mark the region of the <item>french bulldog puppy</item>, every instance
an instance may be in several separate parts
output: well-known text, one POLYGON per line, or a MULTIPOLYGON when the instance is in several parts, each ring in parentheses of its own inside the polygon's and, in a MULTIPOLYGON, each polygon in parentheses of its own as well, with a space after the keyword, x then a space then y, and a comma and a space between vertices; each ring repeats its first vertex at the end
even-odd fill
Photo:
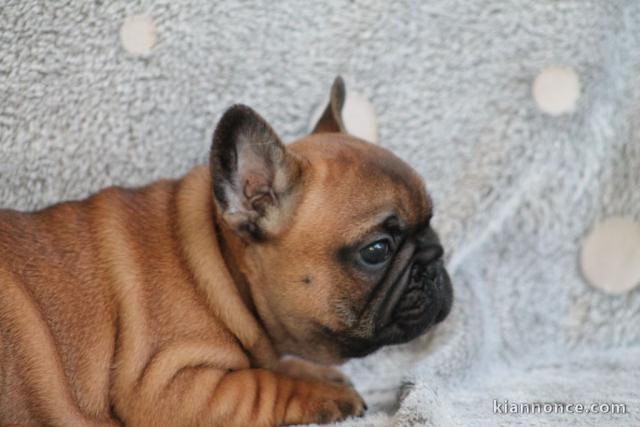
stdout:
POLYGON ((333 84, 330 103, 312 134, 286 146, 264 119, 247 106, 232 106, 221 118, 214 132, 209 167, 197 167, 180 180, 163 180, 138 189, 109 188, 85 200, 62 203, 31 214, 0 209, 0 425, 43 426, 264 426, 330 422, 364 414, 365 402, 332 365, 368 354, 385 345, 408 342, 448 315, 452 301, 452 288, 442 260, 442 248, 430 223, 433 206, 420 175, 389 151, 346 134, 340 114, 345 96, 341 78, 333 84))

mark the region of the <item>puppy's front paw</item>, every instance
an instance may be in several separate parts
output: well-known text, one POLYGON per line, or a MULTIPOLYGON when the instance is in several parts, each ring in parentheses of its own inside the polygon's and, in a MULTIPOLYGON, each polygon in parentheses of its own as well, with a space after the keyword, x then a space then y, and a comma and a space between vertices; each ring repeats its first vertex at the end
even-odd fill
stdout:
POLYGON ((358 417, 363 416, 367 408, 365 403, 361 396, 350 386, 338 385, 327 385, 329 384, 314 389, 308 399, 308 413, 310 422, 321 424, 325 424, 340 421, 353 416, 358 417))

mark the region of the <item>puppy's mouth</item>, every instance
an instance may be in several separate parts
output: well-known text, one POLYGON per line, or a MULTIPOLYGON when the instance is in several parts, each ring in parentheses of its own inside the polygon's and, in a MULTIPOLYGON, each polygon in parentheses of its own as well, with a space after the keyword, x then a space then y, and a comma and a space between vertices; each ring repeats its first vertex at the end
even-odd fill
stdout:
POLYGON ((424 332, 428 327, 441 321, 448 315, 452 302, 452 289, 448 275, 441 259, 432 260, 425 256, 418 255, 405 270, 387 297, 376 323, 376 335, 384 339, 389 344, 405 342, 415 338, 424 332))

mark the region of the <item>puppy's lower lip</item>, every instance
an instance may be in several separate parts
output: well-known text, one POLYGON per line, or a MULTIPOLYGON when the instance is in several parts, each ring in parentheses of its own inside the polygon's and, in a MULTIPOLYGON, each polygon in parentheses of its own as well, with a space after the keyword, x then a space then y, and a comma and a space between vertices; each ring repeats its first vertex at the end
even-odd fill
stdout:
POLYGON ((435 323, 439 323, 445 319, 448 315, 449 313, 449 309, 441 309, 435 319, 435 323))

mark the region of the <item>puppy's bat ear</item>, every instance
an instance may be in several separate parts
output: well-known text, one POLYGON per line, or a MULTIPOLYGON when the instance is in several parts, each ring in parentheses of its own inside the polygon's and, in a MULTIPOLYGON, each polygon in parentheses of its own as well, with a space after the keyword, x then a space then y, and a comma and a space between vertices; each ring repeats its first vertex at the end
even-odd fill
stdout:
POLYGON ((318 133, 341 132, 346 133, 346 129, 343 122, 342 113, 346 97, 345 85, 341 76, 337 76, 334 81, 331 90, 329 102, 321 117, 313 129, 312 133, 318 133))
POLYGON ((235 105, 224 113, 217 126, 214 133, 210 157, 214 201, 224 221, 244 237, 262 241, 279 232, 290 215, 296 193, 295 188, 300 179, 301 168, 297 160, 288 152, 278 136, 265 120, 252 109, 243 105, 235 105))

